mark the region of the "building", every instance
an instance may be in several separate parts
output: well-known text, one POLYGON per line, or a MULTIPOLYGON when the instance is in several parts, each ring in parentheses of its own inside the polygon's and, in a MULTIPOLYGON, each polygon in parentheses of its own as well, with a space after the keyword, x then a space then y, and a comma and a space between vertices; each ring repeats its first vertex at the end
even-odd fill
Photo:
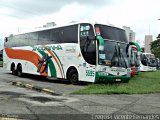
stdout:
POLYGON ((42 26, 46 28, 48 27, 52 27, 56 26, 56 23, 54 22, 47 22, 49 23, 45 23, 47 24, 42 26))
POLYGON ((46 24, 41 27, 36 27, 34 28, 39 30, 40 30, 40 29, 52 27, 56 26, 56 23, 54 22, 47 22, 46 24))
POLYGON ((145 35, 145 53, 151 53, 151 43, 153 39, 152 35, 145 35))
POLYGON ((125 30, 127 38, 129 42, 135 42, 135 32, 133 32, 133 29, 132 31, 130 27, 123 26, 124 31, 125 30))

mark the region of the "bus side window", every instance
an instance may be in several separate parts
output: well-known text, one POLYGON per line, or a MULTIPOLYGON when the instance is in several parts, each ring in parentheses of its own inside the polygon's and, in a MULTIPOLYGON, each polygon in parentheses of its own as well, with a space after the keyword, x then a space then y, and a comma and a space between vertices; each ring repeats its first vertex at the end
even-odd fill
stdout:
POLYGON ((30 33, 26 33, 28 34, 22 34, 22 39, 21 36, 17 36, 16 39, 18 43, 17 42, 17 46, 28 46, 29 44, 29 40, 30 38, 29 37, 30 33))
POLYGON ((33 32, 29 34, 28 39, 28 45, 32 46, 37 45, 38 39, 38 32, 33 32))
POLYGON ((62 37, 64 37, 64 41, 62 42, 67 43, 78 43, 78 25, 73 25, 71 26, 63 27, 63 32, 64 36, 62 37))
POLYGON ((40 45, 44 45, 52 43, 51 42, 51 30, 46 30, 44 31, 39 31, 38 34, 38 44, 40 45))
POLYGON ((9 47, 16 47, 16 46, 19 42, 18 40, 17 42, 16 36, 15 36, 11 37, 11 39, 9 41, 9 47))
POLYGON ((52 29, 51 36, 51 42, 54 43, 63 43, 63 32, 61 28, 55 28, 57 29, 52 29))

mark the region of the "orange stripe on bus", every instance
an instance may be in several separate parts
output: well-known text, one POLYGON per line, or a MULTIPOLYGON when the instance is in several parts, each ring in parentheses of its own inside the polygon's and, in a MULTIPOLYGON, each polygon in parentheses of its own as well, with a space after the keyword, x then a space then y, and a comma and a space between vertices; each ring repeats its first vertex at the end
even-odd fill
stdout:
MULTIPOLYGON (((38 68, 38 65, 40 59, 41 61, 41 57, 39 55, 34 52, 27 50, 21 50, 17 49, 5 48, 5 51, 8 57, 12 59, 17 59, 24 60, 28 61, 32 63, 38 68)), ((49 74, 46 73, 44 73, 40 75, 46 76, 49 74)))

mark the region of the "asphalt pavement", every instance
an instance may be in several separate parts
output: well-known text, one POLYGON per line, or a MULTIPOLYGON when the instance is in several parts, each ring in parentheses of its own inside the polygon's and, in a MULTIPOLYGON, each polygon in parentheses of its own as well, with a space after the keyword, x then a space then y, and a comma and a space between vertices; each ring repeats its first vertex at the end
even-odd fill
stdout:
POLYGON ((10 72, 6 71, 2 68, 0 68, 0 118, 11 118, 31 120, 88 120, 92 119, 93 120, 102 120, 115 119, 119 120, 128 118, 129 119, 149 119, 151 120, 160 119, 160 94, 154 94, 132 95, 74 95, 70 95, 69 93, 75 90, 82 89, 88 85, 81 85, 75 86, 70 84, 66 82, 61 82, 46 80, 40 77, 27 75, 23 78, 18 77, 11 74, 10 72), (12 82, 16 82, 21 82, 31 84, 45 88, 50 89, 56 92, 61 94, 59 95, 52 95, 30 89, 20 87, 12 85, 12 82))

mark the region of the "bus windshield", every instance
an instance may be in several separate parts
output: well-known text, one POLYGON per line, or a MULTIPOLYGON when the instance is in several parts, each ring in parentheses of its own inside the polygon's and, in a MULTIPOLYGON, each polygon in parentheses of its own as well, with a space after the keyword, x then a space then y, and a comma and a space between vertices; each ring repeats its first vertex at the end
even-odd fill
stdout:
POLYGON ((124 52, 126 48, 125 44, 119 44, 118 46, 117 42, 113 41, 105 40, 104 49, 103 51, 99 51, 99 64, 101 65, 105 65, 113 67, 123 67, 127 68, 128 67, 127 58, 126 54, 124 52))
POLYGON ((115 60, 114 61, 118 61, 118 57, 117 53, 118 55, 116 48, 116 42, 112 41, 106 41, 105 39, 104 46, 104 50, 103 51, 99 51, 99 64, 101 64, 111 66, 111 61, 113 61, 112 59, 114 58, 115 60))
POLYGON ((149 58, 149 66, 152 67, 156 67, 156 59, 154 58, 149 58))
POLYGON ((141 61, 143 65, 152 67, 156 67, 156 60, 153 54, 141 54, 141 61))
POLYGON ((96 34, 101 35, 102 38, 105 39, 113 40, 122 42, 127 43, 128 43, 125 32, 123 29, 118 28, 110 26, 98 24, 95 24, 96 34))
POLYGON ((123 43, 119 43, 120 47, 119 45, 121 58, 123 58, 123 61, 122 62, 126 65, 124 66, 129 67, 129 63, 127 55, 127 50, 126 52, 127 48, 127 44, 123 43))
POLYGON ((119 28, 108 26, 107 25, 95 24, 95 27, 96 35, 100 35, 105 41, 104 44, 104 49, 103 51, 99 51, 99 64, 101 64, 113 67, 123 67, 127 68, 128 67, 128 63, 126 51, 127 44, 128 42, 126 38, 125 31, 119 28))

